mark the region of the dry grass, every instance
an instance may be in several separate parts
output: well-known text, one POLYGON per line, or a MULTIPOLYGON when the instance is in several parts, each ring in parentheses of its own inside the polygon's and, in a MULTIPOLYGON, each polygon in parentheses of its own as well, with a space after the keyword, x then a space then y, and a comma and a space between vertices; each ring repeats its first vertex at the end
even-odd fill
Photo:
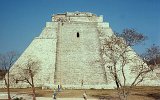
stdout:
MULTIPOLYGON (((92 89, 88 90, 62 90, 62 91, 58 93, 57 97, 63 98, 63 97, 67 98, 72 97, 82 97, 82 93, 83 95, 84 91, 86 91, 88 96, 90 97, 88 98, 106 98, 106 100, 108 99, 113 100, 118 100, 117 91, 114 89, 92 89)), ((160 100, 160 87, 135 87, 135 88, 131 90, 131 94, 129 95, 128 100, 160 100)), ((50 89, 44 90, 39 89, 41 88, 36 88, 36 95, 40 97, 52 97, 53 94, 53 90, 48 90, 50 89)), ((26 88, 28 89, 11 89, 11 92, 23 93, 32 94, 32 92, 31 88, 26 88)), ((6 89, 0 89, 0 92, 6 92, 6 89)))

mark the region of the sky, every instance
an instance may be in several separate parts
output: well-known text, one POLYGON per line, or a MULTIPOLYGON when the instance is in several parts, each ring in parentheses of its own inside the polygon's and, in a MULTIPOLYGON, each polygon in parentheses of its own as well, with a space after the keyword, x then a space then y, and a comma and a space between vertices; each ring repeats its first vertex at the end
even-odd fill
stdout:
POLYGON ((44 27, 46 22, 50 22, 51 20, 51 16, 54 14, 61 13, 78 11, 81 12, 90 12, 98 15, 103 15, 104 17, 104 21, 109 22, 112 29, 112 30, 120 33, 123 29, 128 28, 133 28, 147 36, 148 36, 148 38, 145 42, 140 45, 134 47, 134 50, 139 54, 144 52, 146 48, 150 47, 153 43, 160 46, 160 0, 0 0, 0 53, 4 53, 10 51, 16 51, 20 53, 21 53, 25 50, 35 37, 39 36, 44 27))

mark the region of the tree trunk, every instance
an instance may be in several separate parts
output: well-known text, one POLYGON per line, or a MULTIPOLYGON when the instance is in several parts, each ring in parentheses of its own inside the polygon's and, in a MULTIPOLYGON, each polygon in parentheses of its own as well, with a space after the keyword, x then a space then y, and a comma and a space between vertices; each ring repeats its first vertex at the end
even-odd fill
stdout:
POLYGON ((117 79, 116 82, 117 89, 119 89, 119 85, 117 79))
POLYGON ((32 86, 33 96, 33 100, 36 100, 36 97, 34 84, 32 72, 30 73, 31 75, 31 80, 32 86))
POLYGON ((6 83, 7 87, 8 96, 8 100, 11 100, 10 93, 10 88, 9 90, 10 86, 9 77, 9 72, 8 70, 7 76, 8 80, 7 78, 7 85, 6 83))
POLYGON ((115 76, 115 82, 118 90, 120 88, 117 76, 115 74, 114 78, 115 76))
POLYGON ((125 90, 119 89, 118 91, 119 99, 122 100, 127 100, 128 96, 128 95, 125 90))
POLYGON ((35 89, 34 85, 32 85, 33 96, 33 100, 36 100, 35 89))

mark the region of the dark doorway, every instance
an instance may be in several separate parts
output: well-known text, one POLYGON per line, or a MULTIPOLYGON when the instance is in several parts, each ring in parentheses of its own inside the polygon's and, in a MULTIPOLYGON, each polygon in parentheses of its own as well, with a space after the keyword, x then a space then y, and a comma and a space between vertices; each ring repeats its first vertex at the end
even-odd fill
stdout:
POLYGON ((78 31, 77 34, 77 38, 81 36, 80 35, 78 31))

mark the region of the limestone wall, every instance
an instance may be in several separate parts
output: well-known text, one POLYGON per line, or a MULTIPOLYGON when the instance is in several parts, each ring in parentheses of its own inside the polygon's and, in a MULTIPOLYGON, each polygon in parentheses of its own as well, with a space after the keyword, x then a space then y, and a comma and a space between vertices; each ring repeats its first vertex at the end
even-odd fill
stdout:
POLYGON ((73 22, 71 23, 64 23, 62 27, 62 24, 60 27, 60 31, 58 40, 59 40, 58 48, 58 53, 57 58, 58 56, 57 63, 57 67, 56 65, 57 71, 56 76, 56 80, 63 85, 81 85, 81 81, 83 80, 84 84, 88 85, 92 85, 97 84, 95 85, 101 84, 105 84, 104 74, 100 63, 96 62, 100 59, 99 52, 99 40, 97 36, 97 28, 96 30, 97 24, 95 23, 79 23, 73 22), (77 37, 77 33, 79 33, 79 37, 77 37))
MULTIPOLYGON (((39 84, 36 86, 42 86, 44 84, 49 83, 53 83, 54 81, 55 62, 56 56, 56 41, 58 41, 54 38, 48 38, 48 35, 45 36, 47 37, 42 36, 35 38, 28 47, 23 53, 20 57, 12 67, 10 71, 10 74, 17 74, 17 76, 20 70, 22 69, 16 68, 18 64, 23 70, 23 64, 26 63, 29 58, 30 58, 36 61, 39 61, 40 66, 38 72, 35 76, 34 78, 35 84, 39 84)), ((51 29, 49 29, 50 31, 46 32, 47 31, 43 31, 48 29, 47 28, 45 28, 42 32, 42 34, 50 34, 51 29)), ((25 88, 25 85, 24 86, 25 88)))

